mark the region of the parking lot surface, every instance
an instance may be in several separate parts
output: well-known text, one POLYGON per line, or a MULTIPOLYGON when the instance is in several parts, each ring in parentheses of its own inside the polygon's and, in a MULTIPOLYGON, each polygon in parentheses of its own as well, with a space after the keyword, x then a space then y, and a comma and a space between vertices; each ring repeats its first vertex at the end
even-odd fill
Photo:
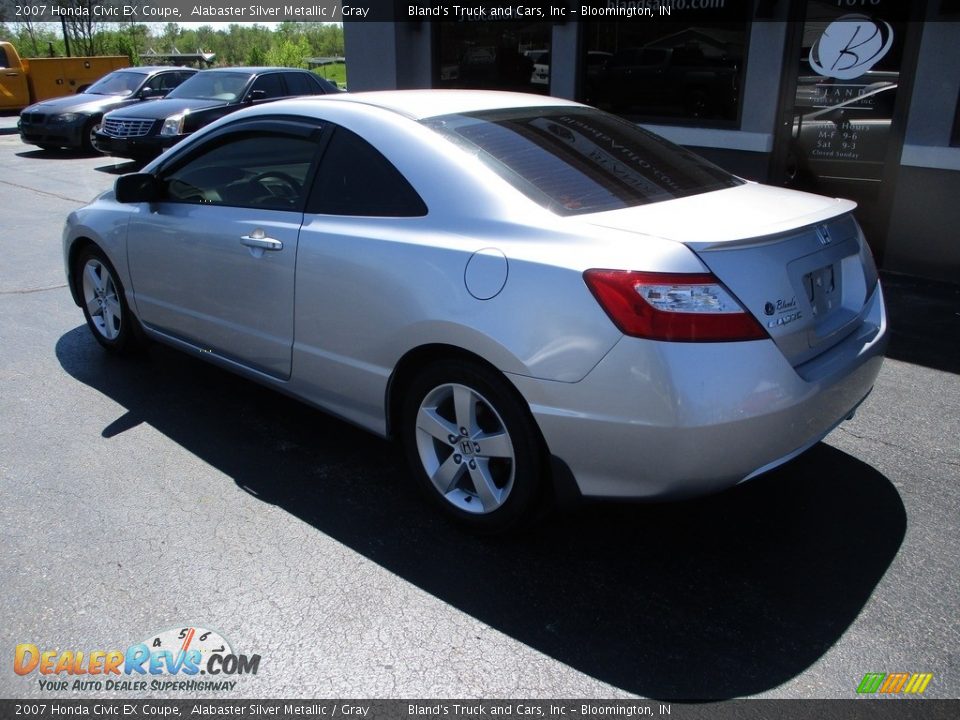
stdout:
MULTIPOLYGON (((10 669, 15 645, 32 642, 41 650, 121 650, 173 628, 215 629, 237 653, 261 656, 258 673, 233 676, 234 689, 198 696, 238 697, 723 698, 852 698, 865 672, 933 672, 927 698, 960 698, 960 578, 960 374, 960 302, 956 288, 887 278, 895 340, 874 392, 855 417, 799 459, 751 483, 712 498, 671 505, 594 505, 556 514, 520 536, 498 539, 473 538, 448 525, 414 494, 397 447, 268 390, 161 346, 132 361, 107 356, 92 339, 65 286, 59 237, 65 216, 111 185, 127 167, 110 158, 45 152, 20 143, 10 116, 0 118, 0 484, 0 618, 0 697, 85 697, 80 691, 43 689, 37 672, 20 677, 10 669)), ((192 691, 147 692, 137 696, 179 697, 192 691)), ((97 696, 133 697, 130 691, 115 690, 97 696)))

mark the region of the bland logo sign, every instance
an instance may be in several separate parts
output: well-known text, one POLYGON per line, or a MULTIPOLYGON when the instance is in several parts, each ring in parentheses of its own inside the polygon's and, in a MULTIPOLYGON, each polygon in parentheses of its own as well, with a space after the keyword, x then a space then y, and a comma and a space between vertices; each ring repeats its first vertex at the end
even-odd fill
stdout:
POLYGON ((844 80, 854 79, 862 75, 876 65, 889 51, 893 42, 893 31, 889 23, 858 14, 848 14, 829 24, 821 36, 811 47, 808 59, 813 70, 823 76, 844 80))

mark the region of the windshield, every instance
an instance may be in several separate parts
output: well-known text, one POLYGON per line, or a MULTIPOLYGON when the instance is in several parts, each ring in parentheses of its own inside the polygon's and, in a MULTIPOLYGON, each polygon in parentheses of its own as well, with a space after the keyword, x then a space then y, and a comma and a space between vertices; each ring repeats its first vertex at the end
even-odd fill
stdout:
POLYGON ((185 81, 167 95, 167 99, 182 98, 213 100, 232 102, 239 99, 250 77, 249 73, 235 72, 200 72, 185 81))
POLYGON ((428 118, 423 123, 482 160, 520 191, 539 204, 562 216, 618 209, 693 195, 743 184, 741 180, 694 154, 615 116, 590 108, 565 108, 549 107, 486 111, 428 118))
POLYGON ((114 72, 102 78, 90 86, 85 92, 91 94, 122 96, 128 96, 137 90, 143 82, 146 76, 142 73, 132 72, 127 71, 125 72, 114 72))

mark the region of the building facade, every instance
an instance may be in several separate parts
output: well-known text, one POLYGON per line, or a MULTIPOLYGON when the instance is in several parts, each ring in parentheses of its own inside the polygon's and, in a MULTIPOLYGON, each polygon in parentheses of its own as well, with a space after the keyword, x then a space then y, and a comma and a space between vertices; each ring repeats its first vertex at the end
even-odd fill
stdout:
MULTIPOLYGON (((649 17, 543 20, 348 22, 344 25, 350 91, 435 87, 507 89, 573 99, 601 107, 690 148, 744 178, 857 200, 857 212, 881 268, 960 284, 960 0, 662 0, 671 13, 649 17)), ((625 8, 657 4, 610 0, 605 6, 625 8)))

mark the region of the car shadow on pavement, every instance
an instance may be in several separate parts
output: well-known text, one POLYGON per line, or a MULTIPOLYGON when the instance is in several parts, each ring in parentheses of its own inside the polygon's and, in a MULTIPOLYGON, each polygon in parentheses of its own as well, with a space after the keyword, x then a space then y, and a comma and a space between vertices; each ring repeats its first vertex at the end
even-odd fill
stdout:
POLYGON ((145 422, 227 476, 252 496, 279 507, 394 574, 531 648, 594 678, 627 691, 658 699, 697 700, 737 697, 768 691, 804 672, 837 643, 856 618, 895 557, 906 532, 906 512, 896 489, 884 476, 858 459, 822 443, 800 458, 758 480, 712 498, 667 505, 591 505, 551 516, 522 534, 498 539, 470 536, 451 526, 411 489, 398 447, 267 389, 172 350, 154 345, 143 358, 130 361, 107 356, 81 326, 61 336, 55 351, 65 372, 120 404, 126 411, 101 431, 107 439, 145 422))
POLYGON ((79 149, 60 148, 51 150, 39 149, 16 153, 17 157, 42 160, 68 160, 72 159, 96 157, 100 155, 97 151, 89 152, 79 149))
POLYGON ((116 163, 100 166, 95 168, 96 171, 108 174, 119 175, 138 172, 145 164, 145 162, 130 160, 123 160, 116 163))

